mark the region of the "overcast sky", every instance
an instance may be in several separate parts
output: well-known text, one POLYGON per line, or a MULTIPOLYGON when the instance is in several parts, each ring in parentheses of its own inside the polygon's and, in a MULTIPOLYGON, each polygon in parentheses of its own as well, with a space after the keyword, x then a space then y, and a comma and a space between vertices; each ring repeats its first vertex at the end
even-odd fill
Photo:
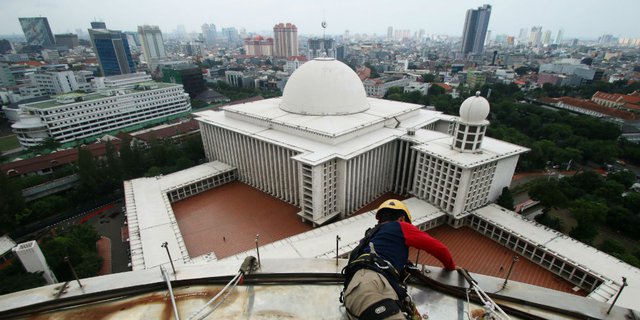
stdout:
POLYGON ((396 29, 425 30, 427 34, 461 35, 466 11, 487 3, 493 6, 489 27, 493 36, 500 34, 518 35, 520 29, 540 25, 544 31, 551 30, 554 38, 558 29, 563 28, 565 37, 596 38, 603 34, 611 34, 617 37, 640 38, 640 27, 638 21, 640 10, 640 0, 506 0, 484 1, 454 0, 335 0, 315 1, 293 0, 182 0, 178 1, 144 0, 0 0, 0 34, 22 34, 18 17, 46 16, 54 33, 74 32, 78 28, 86 30, 94 19, 106 22, 109 29, 134 31, 139 24, 159 25, 163 32, 174 32, 178 24, 183 24, 189 32, 195 31, 200 32, 200 26, 206 22, 215 24, 218 28, 227 27, 245 28, 249 32, 269 31, 277 22, 291 22, 297 25, 299 34, 322 34, 321 21, 325 18, 328 24, 327 34, 341 34, 347 29, 352 33, 385 34, 389 25, 396 29))

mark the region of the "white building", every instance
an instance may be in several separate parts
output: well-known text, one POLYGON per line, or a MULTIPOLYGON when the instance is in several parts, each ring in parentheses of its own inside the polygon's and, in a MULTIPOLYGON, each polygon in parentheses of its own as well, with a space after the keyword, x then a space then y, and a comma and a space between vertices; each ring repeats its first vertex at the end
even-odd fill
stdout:
POLYGON ((306 63, 293 73, 284 90, 282 97, 226 107, 223 112, 205 111, 195 114, 200 122, 206 156, 211 161, 220 161, 238 168, 238 179, 276 197, 299 207, 301 218, 321 225, 334 218, 348 216, 384 193, 391 191, 402 194, 413 194, 434 204, 456 217, 496 199, 504 186, 508 186, 519 156, 526 148, 484 137, 489 109, 489 103, 483 97, 471 97, 461 108, 462 118, 444 116, 438 112, 425 110, 419 105, 367 98, 361 80, 347 65, 330 58, 317 58, 306 63))
POLYGON ((86 82, 86 78, 83 73, 78 75, 69 70, 67 71, 40 71, 27 75, 33 85, 41 89, 46 94, 51 95, 68 93, 80 90, 86 92, 91 90, 91 83, 86 82))
POLYGON ((88 94, 73 93, 56 96, 50 100, 19 105, 19 121, 12 125, 13 131, 17 134, 19 142, 25 147, 31 147, 39 144, 45 139, 50 137, 61 143, 66 143, 107 133, 153 121, 163 121, 187 114, 191 109, 189 98, 180 84, 173 84, 149 82, 140 82, 135 85, 107 88, 96 93, 88 94))
POLYGON ((430 87, 430 83, 414 81, 410 81, 404 88, 404 93, 410 92, 417 91, 424 95, 428 95, 428 90, 430 87))
POLYGON ((157 66, 157 62, 167 58, 161 31, 158 26, 142 25, 144 26, 138 26, 138 33, 140 37, 140 40, 145 61, 149 67, 149 70, 154 71, 157 66))
POLYGON ((408 78, 395 79, 391 79, 375 78, 373 79, 369 78, 363 81, 362 81, 367 97, 382 98, 391 87, 404 87, 408 85, 410 81, 408 78))
POLYGON ((26 271, 32 273, 39 272, 43 272, 43 276, 47 283, 50 284, 58 283, 57 279, 52 271, 49 267, 43 254, 36 241, 28 241, 20 244, 13 248, 13 251, 18 257, 22 263, 26 271))
POLYGON ((303 64, 308 60, 302 56, 295 56, 293 57, 289 57, 284 67, 284 71, 288 73, 289 74, 291 74, 303 64))
POLYGON ((275 25, 273 29, 274 39, 274 50, 273 54, 277 57, 283 57, 298 56, 298 43, 297 28, 294 24, 288 23, 280 23, 275 25))

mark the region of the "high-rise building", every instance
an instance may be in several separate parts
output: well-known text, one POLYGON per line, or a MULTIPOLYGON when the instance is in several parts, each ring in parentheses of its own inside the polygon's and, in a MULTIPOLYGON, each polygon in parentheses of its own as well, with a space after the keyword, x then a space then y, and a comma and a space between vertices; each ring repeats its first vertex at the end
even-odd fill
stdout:
POLYGON ((298 45, 297 28, 294 24, 288 23, 280 23, 275 25, 273 29, 274 35, 274 55, 278 57, 283 57, 298 56, 298 45))
POLYGON ((320 57, 324 54, 328 57, 332 58, 336 58, 336 52, 333 39, 314 39, 308 39, 308 51, 309 59, 314 59, 320 57))
POLYGON ((552 31, 548 30, 543 34, 542 40, 542 44, 546 46, 547 45, 551 44, 551 32, 552 31))
POLYGON ((0 63, 0 87, 11 86, 17 85, 16 84, 15 79, 9 68, 8 64, 4 63, 0 63))
POLYGON ((273 56, 273 38, 264 38, 258 35, 252 38, 245 38, 244 43, 245 54, 249 56, 273 56))
POLYGON ((461 52, 464 54, 482 54, 484 49, 484 45, 488 27, 491 11, 491 5, 485 4, 485 5, 476 9, 469 9, 466 14, 465 23, 462 38, 462 48, 461 52))
POLYGON ((562 43, 563 39, 563 29, 559 29, 555 40, 555 44, 561 45, 560 44, 562 43))
POLYGON ((43 272, 43 276, 48 284, 52 284, 59 283, 52 271, 49 267, 45 258, 36 241, 30 241, 19 244, 13 249, 14 253, 18 256, 26 271, 32 273, 39 272, 43 272))
POLYGON ((51 31, 48 21, 46 17, 30 17, 28 18, 19 18, 19 20, 27 42, 30 45, 35 45, 45 47, 55 47, 55 42, 54 37, 51 31))
POLYGON ((526 41, 528 37, 528 33, 526 28, 521 28, 519 33, 518 40, 522 41, 526 41))
POLYGON ((391 26, 390 25, 387 29, 387 40, 389 40, 393 39, 393 27, 391 26))
POLYGON ((101 69, 104 76, 108 76, 132 73, 136 72, 135 65, 130 50, 128 41, 126 35, 119 31, 103 29, 88 29, 94 51, 97 57, 101 69))
POLYGON ((163 82, 182 84, 185 92, 189 94, 192 99, 205 90, 205 82, 202 73, 202 71, 198 66, 190 64, 181 64, 177 65, 173 65, 162 68, 163 82))
POLYGON ((231 27, 227 28, 222 28, 222 31, 221 31, 223 39, 230 45, 232 46, 237 44, 237 43, 240 39, 238 30, 234 27, 231 27))
POLYGON ((202 28, 203 40, 206 45, 214 45, 216 41, 217 35, 217 30, 215 24, 206 24, 206 23, 202 25, 202 28))
POLYGON ((90 23, 92 29, 106 29, 106 23, 104 22, 95 21, 90 23))
POLYGON ((144 26, 138 26, 138 32, 140 39, 145 60, 151 71, 155 70, 158 62, 167 58, 161 31, 158 26, 142 25, 144 26))
POLYGON ((56 46, 59 47, 66 47, 67 49, 71 49, 77 47, 79 44, 78 35, 76 34, 69 33, 67 34, 56 34, 55 37, 56 46))
POLYGON ((542 38, 542 27, 540 26, 535 26, 531 28, 531 30, 529 38, 529 43, 533 46, 540 46, 542 38))

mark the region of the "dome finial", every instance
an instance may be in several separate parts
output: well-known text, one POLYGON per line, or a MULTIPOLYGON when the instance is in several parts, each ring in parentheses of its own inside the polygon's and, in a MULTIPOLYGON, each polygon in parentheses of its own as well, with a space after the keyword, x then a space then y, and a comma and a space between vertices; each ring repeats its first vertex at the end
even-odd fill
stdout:
POLYGON ((481 92, 480 91, 476 91, 475 96, 478 97, 480 96, 481 92))

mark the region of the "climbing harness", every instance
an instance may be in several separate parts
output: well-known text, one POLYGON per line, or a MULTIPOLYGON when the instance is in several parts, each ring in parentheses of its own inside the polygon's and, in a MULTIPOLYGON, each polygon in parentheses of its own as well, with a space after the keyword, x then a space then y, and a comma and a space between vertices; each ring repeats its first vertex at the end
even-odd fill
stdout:
POLYGON ((367 230, 364 237, 350 255, 347 265, 342 269, 342 273, 345 277, 344 287, 340 295, 339 301, 344 305, 344 293, 356 272, 362 269, 366 269, 374 271, 384 276, 392 287, 398 296, 398 300, 388 299, 384 299, 375 303, 363 311, 363 313, 359 316, 353 314, 345 307, 347 311, 352 317, 362 319, 383 319, 400 311, 411 319, 421 319, 415 317, 414 314, 420 315, 415 310, 415 306, 407 292, 404 280, 394 266, 376 253, 374 245, 370 240, 380 228, 383 225, 379 224, 372 229, 367 230), (369 252, 364 252, 365 245, 369 247, 369 252))

